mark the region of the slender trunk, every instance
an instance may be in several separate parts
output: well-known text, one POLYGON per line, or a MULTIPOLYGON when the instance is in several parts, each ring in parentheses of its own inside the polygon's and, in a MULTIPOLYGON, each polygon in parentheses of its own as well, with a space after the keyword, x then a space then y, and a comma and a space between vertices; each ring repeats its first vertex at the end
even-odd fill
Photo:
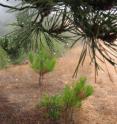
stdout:
POLYGON ((72 107, 69 111, 69 117, 70 121, 69 119, 70 123, 70 124, 74 124, 73 115, 73 109, 72 107))
POLYGON ((39 85, 40 87, 42 85, 43 75, 42 73, 39 73, 39 83, 38 81, 39 85))
POLYGON ((65 124, 69 124, 69 111, 67 107, 65 110, 65 124))
POLYGON ((74 124, 73 115, 73 109, 71 108, 66 108, 65 111, 65 124, 74 124))

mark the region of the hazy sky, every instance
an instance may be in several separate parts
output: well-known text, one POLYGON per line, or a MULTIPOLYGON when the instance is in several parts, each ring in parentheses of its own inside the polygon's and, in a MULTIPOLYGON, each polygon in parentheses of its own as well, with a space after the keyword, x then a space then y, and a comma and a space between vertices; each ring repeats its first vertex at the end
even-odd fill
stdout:
MULTIPOLYGON (((5 8, 0 6, 0 35, 4 34, 5 32, 9 32, 7 31, 12 27, 7 25, 12 23, 13 23, 13 22, 15 19, 15 14, 14 14, 10 12, 7 11, 9 10, 5 8)), ((7 1, 6 3, 6 0, 0 0, 0 3, 8 4, 9 5, 13 5, 14 1, 15 0, 11 0, 10 2, 7 1)))

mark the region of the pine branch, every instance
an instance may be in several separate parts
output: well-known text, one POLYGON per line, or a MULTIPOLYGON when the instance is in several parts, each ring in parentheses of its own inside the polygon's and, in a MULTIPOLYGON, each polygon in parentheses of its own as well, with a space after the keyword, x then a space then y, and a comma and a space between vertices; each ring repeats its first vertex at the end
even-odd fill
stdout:
POLYGON ((14 10, 20 11, 24 10, 28 8, 36 8, 36 7, 28 5, 28 6, 21 7, 19 8, 12 6, 0 3, 0 6, 14 10))

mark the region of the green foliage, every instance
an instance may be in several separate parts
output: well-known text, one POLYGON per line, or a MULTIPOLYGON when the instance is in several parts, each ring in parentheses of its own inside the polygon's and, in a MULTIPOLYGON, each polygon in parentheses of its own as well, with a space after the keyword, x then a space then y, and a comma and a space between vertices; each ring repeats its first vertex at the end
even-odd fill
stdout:
POLYGON ((46 108, 47 110, 47 111, 49 118, 53 119, 51 120, 56 120, 60 118, 60 114, 61 104, 62 104, 60 96, 57 95, 49 97, 48 95, 46 96, 44 96, 40 104, 42 106, 46 108))
MULTIPOLYGON (((49 41, 48 43, 45 41, 50 39, 45 39, 48 37, 42 34, 41 35, 41 39, 42 37, 41 42, 45 48, 49 51, 51 51, 52 54, 54 54, 54 56, 59 57, 62 55, 64 55, 62 54, 66 51, 64 46, 65 44, 61 42, 59 42, 55 39, 51 38, 52 42, 51 40, 51 46, 49 47, 48 45, 49 41), (52 48, 51 49, 51 47, 52 47, 52 48)), ((39 44, 39 43, 38 42, 38 44, 39 44)))
POLYGON ((43 78, 44 74, 45 74, 52 71, 54 68, 56 63, 56 59, 49 53, 50 52, 46 50, 48 49, 43 48, 39 48, 41 49, 37 52, 30 52, 29 55, 29 59, 31 66, 39 75, 39 85, 41 85, 43 78))
POLYGON ((32 17, 31 14, 29 17, 29 13, 28 11, 25 11, 17 13, 16 18, 17 21, 14 23, 12 25, 14 29, 15 30, 4 37, 1 37, 0 40, 0 45, 7 53, 11 60, 12 64, 21 64, 26 57, 27 59, 27 54, 31 48, 30 43, 31 45, 31 38, 29 36, 29 32, 27 31, 30 31, 29 25, 30 21, 32 17), (26 25, 28 24, 28 25, 27 27, 26 25), (25 25, 26 26, 26 27, 23 26, 25 25), (28 38, 27 36, 28 34, 28 38), (25 32, 26 31, 28 32, 25 32), (23 40, 24 39, 26 40, 23 40))
POLYGON ((74 103, 75 101, 73 92, 69 86, 66 86, 64 89, 62 97, 63 97, 63 100, 64 106, 71 107, 69 106, 74 106, 74 103))
POLYGON ((0 47, 0 69, 2 69, 6 67, 10 64, 10 60, 6 52, 3 48, 0 47))
POLYGON ((93 90, 92 86, 88 85, 86 85, 86 78, 80 78, 80 80, 73 83, 75 84, 75 85, 71 87, 67 86, 64 88, 63 94, 63 98, 64 106, 68 107, 72 107, 77 106, 78 107, 79 106, 80 107, 82 100, 86 98, 91 95, 92 95, 93 91, 93 90))
POLYGON ((43 48, 42 47, 39 51, 39 52, 36 53, 32 52, 29 53, 29 60, 31 64, 31 66, 35 71, 39 73, 44 73, 42 74, 49 72, 53 70, 56 63, 56 61, 54 57, 47 51, 43 48))
MULTIPOLYGON (((109 62, 112 66, 116 66, 117 64, 116 60, 117 46, 115 40, 116 42, 117 36, 117 23, 116 25, 117 19, 117 0, 21 0, 21 2, 22 6, 19 5, 15 6, 10 6, 2 4, 0 4, 1 6, 10 8, 13 10, 20 10, 21 14, 18 15, 17 21, 17 25, 19 30, 17 30, 18 35, 18 39, 20 39, 20 45, 30 48, 33 41, 30 39, 34 36, 35 42, 39 41, 39 42, 43 41, 38 39, 41 37, 42 32, 45 37, 45 41, 50 49, 53 50, 54 45, 53 44, 53 39, 58 41, 56 42, 62 41, 60 42, 64 43, 68 42, 70 39, 73 47, 79 40, 83 42, 83 48, 77 67, 74 74, 76 77, 79 66, 84 63, 87 53, 89 50, 91 62, 94 63, 96 71, 97 70, 103 68, 99 66, 101 61, 103 64, 103 59, 101 59, 101 57, 105 60, 109 62), (67 36, 62 35, 67 32, 69 32, 68 34, 67 36), (70 36, 69 37, 69 33, 71 33, 74 35, 70 36), (98 53, 102 56, 100 57, 97 53, 98 53), (99 60, 100 62, 96 61, 99 60)), ((39 47, 38 46, 37 43, 35 43, 35 48, 39 47)))
POLYGON ((75 82, 75 85, 73 87, 74 96, 78 97, 80 101, 86 98, 91 95, 92 95, 93 91, 93 87, 89 85, 86 85, 86 78, 82 77, 81 79, 80 77, 80 80, 75 82))
POLYGON ((68 124, 69 120, 70 117, 70 119, 72 118, 73 114, 73 108, 80 107, 82 103, 82 99, 83 100, 92 95, 93 91, 93 90, 92 86, 88 85, 86 85, 86 79, 84 78, 80 78, 80 80, 75 82, 75 83, 72 87, 68 86, 66 86, 61 94, 53 96, 48 96, 48 95, 43 97, 40 103, 41 106, 47 109, 48 116, 52 119, 55 120, 59 118, 59 120, 63 112, 65 113, 65 120, 67 120, 66 124, 67 123, 68 124), (68 116, 71 114, 72 116, 68 116))
POLYGON ((19 53, 18 57, 14 59, 10 59, 12 60, 12 64, 21 64, 26 60, 28 55, 26 55, 28 54, 23 51, 25 50, 20 50, 19 53))
POLYGON ((13 37, 12 36, 8 36, 10 37, 0 38, 0 45, 7 53, 10 57, 11 58, 16 58, 18 56, 19 52, 19 47, 17 43, 15 42, 13 37))
POLYGON ((11 63, 14 64, 18 64, 22 63, 22 62, 26 57, 26 52, 23 47, 19 44, 17 39, 15 38, 17 37, 10 35, 12 36, 7 36, 4 38, 0 38, 0 47, 4 49, 8 55, 10 60, 11 60, 11 63))

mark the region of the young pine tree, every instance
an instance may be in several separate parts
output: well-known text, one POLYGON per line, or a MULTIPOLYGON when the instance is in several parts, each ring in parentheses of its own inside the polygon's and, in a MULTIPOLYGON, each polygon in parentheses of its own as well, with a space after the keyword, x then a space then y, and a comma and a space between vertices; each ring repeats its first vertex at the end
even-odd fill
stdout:
POLYGON ((84 100, 90 96, 92 95, 93 91, 93 87, 91 85, 87 85, 86 82, 86 78, 80 78, 80 80, 74 82, 74 85, 72 87, 68 86, 66 86, 63 90, 63 92, 57 95, 51 96, 46 95, 46 96, 43 97, 39 105, 42 107, 44 107, 47 111, 48 117, 55 122, 61 118, 63 119, 61 120, 63 120, 65 124, 73 124, 74 122, 73 117, 74 109, 76 108, 80 108, 82 104, 83 100, 84 100))
POLYGON ((39 74, 39 85, 41 85, 43 80, 44 75, 49 72, 50 72, 54 69, 56 62, 55 57, 52 56, 46 49, 42 48, 36 53, 37 52, 30 52, 29 55, 29 59, 31 66, 34 70, 35 71, 39 74))

